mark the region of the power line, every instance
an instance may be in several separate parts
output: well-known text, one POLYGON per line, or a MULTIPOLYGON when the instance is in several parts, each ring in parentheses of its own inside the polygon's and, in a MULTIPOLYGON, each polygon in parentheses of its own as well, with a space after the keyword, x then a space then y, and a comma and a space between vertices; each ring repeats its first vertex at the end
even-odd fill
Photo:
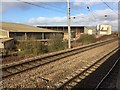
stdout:
POLYGON ((88 11, 90 11, 94 18, 95 20, 96 18, 93 13, 90 9, 88 5, 87 7, 88 11))
MULTIPOLYGON (((86 4, 82 4, 84 5, 78 9, 86 9, 86 6, 89 6, 88 3, 84 3, 86 4)), ((94 3, 94 6, 98 5, 94 3)), ((75 10, 75 9, 74 8, 74 10, 75 10)), ((76 10, 76 12, 77 12, 77 11, 76 10)))
POLYGON ((42 8, 47 9, 58 12, 63 14, 64 13, 66 12, 59 10, 54 9, 56 8, 49 8, 39 5, 28 2, 23 1, 21 0, 17 0, 22 2, 23 2, 23 3, 31 5, 42 8))
MULTIPOLYGON (((55 5, 51 5, 44 2, 41 2, 42 4, 52 7, 56 8, 63 11, 64 13, 63 9, 64 11, 65 9, 66 8, 58 7, 55 5)), ((76 11, 72 11, 77 13, 79 12, 76 11)))
POLYGON ((107 3, 103 1, 104 4, 115 13, 118 15, 107 3))
POLYGON ((41 2, 42 4, 55 8, 63 11, 65 8, 57 7, 56 5, 52 5, 44 2, 41 2))

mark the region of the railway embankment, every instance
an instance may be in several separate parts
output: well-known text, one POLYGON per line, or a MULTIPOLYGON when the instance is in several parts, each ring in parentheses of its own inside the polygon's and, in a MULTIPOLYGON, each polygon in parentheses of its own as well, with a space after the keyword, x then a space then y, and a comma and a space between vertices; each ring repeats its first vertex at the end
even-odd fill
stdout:
POLYGON ((92 62, 95 61, 99 60, 100 58, 113 50, 117 47, 118 47, 118 41, 116 41, 99 47, 93 48, 84 52, 76 54, 76 55, 71 56, 58 60, 60 61, 53 62, 43 66, 38 67, 29 71, 28 71, 21 73, 15 75, 4 79, 2 82, 3 89, 4 88, 52 88, 55 84, 56 83, 73 73, 79 69, 81 69, 85 67, 92 62))

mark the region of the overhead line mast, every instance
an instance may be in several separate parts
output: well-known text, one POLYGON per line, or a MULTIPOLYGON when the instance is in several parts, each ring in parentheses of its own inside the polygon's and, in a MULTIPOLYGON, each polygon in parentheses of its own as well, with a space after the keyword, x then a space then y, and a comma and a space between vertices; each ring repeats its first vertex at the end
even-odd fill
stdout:
POLYGON ((67 17, 68 21, 68 48, 71 48, 71 36, 70 23, 70 0, 68 0, 68 13, 67 17))

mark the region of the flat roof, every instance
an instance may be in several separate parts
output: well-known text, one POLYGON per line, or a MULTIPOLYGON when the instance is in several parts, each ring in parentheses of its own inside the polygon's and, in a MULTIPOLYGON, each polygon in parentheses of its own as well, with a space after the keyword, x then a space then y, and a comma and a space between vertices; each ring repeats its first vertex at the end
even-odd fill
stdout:
POLYGON ((0 38, 0 42, 6 42, 13 39, 14 38, 2 38, 1 40, 0 38))
POLYGON ((33 26, 23 24, 17 23, 4 22, 0 22, 1 24, 0 25, 3 25, 1 26, 3 30, 6 30, 10 32, 53 32, 56 33, 61 32, 63 31, 58 31, 46 29, 40 28, 33 26))
MULTIPOLYGON (((46 26, 46 27, 68 27, 68 25, 35 25, 35 26, 44 26, 45 27, 46 26)), ((89 26, 94 26, 94 25, 70 25, 71 27, 85 27, 85 26, 88 26, 89 27, 89 26)), ((96 25, 95 26, 96 26, 96 25)))

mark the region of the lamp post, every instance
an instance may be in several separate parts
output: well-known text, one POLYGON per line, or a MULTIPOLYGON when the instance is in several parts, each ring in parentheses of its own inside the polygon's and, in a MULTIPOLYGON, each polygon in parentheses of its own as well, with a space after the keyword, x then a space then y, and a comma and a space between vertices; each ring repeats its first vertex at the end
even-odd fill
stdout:
POLYGON ((68 0, 67 4, 68 2, 68 14, 67 12, 68 16, 67 14, 68 27, 68 48, 71 48, 71 38, 70 25, 70 0, 68 0))

